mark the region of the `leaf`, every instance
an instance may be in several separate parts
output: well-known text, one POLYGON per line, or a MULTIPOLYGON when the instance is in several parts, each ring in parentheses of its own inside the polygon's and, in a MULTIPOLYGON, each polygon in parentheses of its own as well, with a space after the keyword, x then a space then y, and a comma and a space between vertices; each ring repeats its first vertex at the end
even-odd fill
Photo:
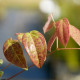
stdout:
POLYGON ((0 65, 3 64, 3 60, 1 58, 0 61, 0 65))
POLYGON ((0 71, 0 76, 1 78, 4 72, 2 71, 0 71))
POLYGON ((39 32, 35 30, 34 30, 29 33, 25 33, 23 36, 22 42, 24 47, 28 54, 31 60, 36 67, 41 68, 45 60, 47 51, 47 47, 45 39, 43 35, 39 32))
POLYGON ((19 43, 18 40, 12 40, 12 38, 11 38, 6 41, 5 42, 3 46, 3 51, 5 56, 8 61, 17 66, 21 68, 27 68, 26 62, 24 57, 22 48, 19 43))
MULTIPOLYGON (((30 33, 39 37, 40 40, 41 38, 41 42, 42 44, 44 49, 43 50, 44 57, 46 58, 47 48, 46 40, 45 39, 43 35, 39 32, 35 30, 31 31, 30 33)), ((35 41, 35 43, 36 43, 36 42, 35 41)), ((36 46, 36 48, 37 48, 37 47, 36 46)))
POLYGON ((49 30, 54 26, 54 22, 52 21, 51 23, 52 17, 54 15, 51 14, 48 18, 48 19, 43 28, 44 33, 45 33, 49 30))
POLYGON ((16 33, 18 41, 19 40, 22 44, 22 38, 24 34, 25 33, 16 33))
POLYGON ((70 35, 79 46, 80 46, 80 30, 79 30, 75 27, 73 25, 69 25, 70 31, 70 35))
POLYGON ((51 53, 51 49, 52 45, 54 42, 57 36, 56 31, 55 31, 51 37, 48 42, 47 48, 49 52, 50 51, 51 53))
POLYGON ((69 39, 69 20, 68 22, 67 18, 63 18, 65 19, 62 19, 56 22, 56 27, 57 35, 59 40, 63 45, 64 46, 66 47, 67 44, 69 39))

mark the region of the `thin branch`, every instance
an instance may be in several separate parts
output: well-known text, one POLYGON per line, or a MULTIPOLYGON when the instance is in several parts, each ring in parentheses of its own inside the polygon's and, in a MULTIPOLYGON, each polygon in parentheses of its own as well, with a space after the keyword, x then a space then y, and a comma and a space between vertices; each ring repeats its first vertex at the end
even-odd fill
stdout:
POLYGON ((28 69, 34 66, 34 64, 33 64, 29 66, 28 69))
POLYGON ((58 36, 56 40, 57 50, 59 48, 58 45, 58 36))
POLYGON ((48 56, 49 56, 58 50, 80 50, 80 48, 59 48, 57 47, 56 49, 47 55, 48 56))
MULTIPOLYGON (((6 80, 9 80, 17 76, 27 70, 24 69, 23 70, 10 77, 6 80)), ((28 67, 28 69, 34 66, 35 65, 32 65, 28 67)))
POLYGON ((11 63, 8 64, 8 65, 4 67, 1 71, 2 71, 11 65, 11 63))
POLYGON ((14 75, 7 79, 8 80, 9 80, 15 77, 25 71, 26 70, 23 70, 14 75))
POLYGON ((58 50, 56 48, 55 50, 48 54, 46 55, 49 56, 58 50))
POLYGON ((59 48, 56 50, 80 50, 80 48, 59 48))

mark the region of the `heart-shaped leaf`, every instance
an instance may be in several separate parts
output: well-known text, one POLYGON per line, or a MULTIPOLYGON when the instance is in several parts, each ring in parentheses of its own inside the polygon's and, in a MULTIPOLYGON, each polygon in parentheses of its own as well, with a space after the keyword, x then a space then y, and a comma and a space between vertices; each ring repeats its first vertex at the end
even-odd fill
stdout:
POLYGON ((66 47, 67 44, 69 39, 69 20, 68 22, 67 18, 63 18, 65 19, 62 19, 56 22, 56 27, 57 35, 59 40, 63 45, 64 46, 66 47))
POLYGON ((3 47, 3 51, 5 56, 8 61, 17 66, 23 68, 27 68, 26 62, 24 57, 22 48, 19 43, 18 40, 12 40, 12 38, 8 39, 4 44, 3 47))
POLYGON ((18 41, 19 40, 22 44, 22 38, 24 34, 25 33, 16 33, 18 41))
MULTIPOLYGON (((41 38, 41 42, 43 46, 43 48, 44 48, 42 53, 43 53, 45 59, 46 59, 47 47, 46 41, 43 35, 39 32, 35 30, 34 30, 30 32, 32 35, 35 35, 39 37, 40 40, 41 38)), ((34 40, 34 37, 33 38, 34 40)), ((36 45, 36 42, 35 43, 36 45)), ((37 47, 36 46, 36 48, 37 48, 37 47)))
POLYGON ((45 33, 49 30, 54 26, 54 22, 52 20, 52 16, 54 15, 51 15, 53 14, 49 15, 48 19, 43 28, 44 33, 45 33), (52 21, 52 22, 51 23, 51 21, 52 21))
POLYGON ((80 30, 79 30, 75 27, 71 25, 69 25, 70 31, 70 36, 74 39, 76 43, 80 46, 80 30))
POLYGON ((4 72, 2 71, 0 71, 0 76, 1 78, 4 72))
POLYGON ((23 36, 22 42, 24 47, 26 50, 31 60, 34 64, 36 66, 39 68, 41 68, 45 60, 47 51, 46 41, 43 35, 39 32, 35 30, 34 30, 29 33, 25 33, 23 36))
POLYGON ((56 31, 55 31, 51 37, 48 42, 47 48, 49 52, 50 51, 51 53, 51 49, 52 45, 54 42, 57 36, 56 31))

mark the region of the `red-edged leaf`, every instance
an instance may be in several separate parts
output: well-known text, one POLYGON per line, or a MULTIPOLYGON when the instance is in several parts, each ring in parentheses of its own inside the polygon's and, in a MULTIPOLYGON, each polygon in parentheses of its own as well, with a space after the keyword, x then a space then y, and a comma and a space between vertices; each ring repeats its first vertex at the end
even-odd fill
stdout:
POLYGON ((48 19, 43 28, 44 33, 45 33, 53 27, 54 23, 53 20, 51 23, 52 17, 54 15, 51 14, 48 18, 48 19))
POLYGON ((47 49, 46 42, 44 36, 39 32, 35 30, 34 30, 29 33, 25 33, 23 36, 22 42, 24 47, 26 50, 31 60, 34 64, 36 66, 39 68, 41 68, 44 62, 46 57, 47 49))
POLYGON ((59 40, 63 45, 64 46, 66 47, 67 44, 69 39, 69 20, 68 22, 67 18, 63 18, 65 19, 62 19, 56 22, 56 27, 57 35, 59 40))
MULTIPOLYGON (((35 30, 31 31, 30 33, 39 37, 40 40, 41 38, 41 42, 44 48, 42 53, 43 53, 45 60, 46 58, 47 50, 47 46, 46 41, 43 35, 39 32, 35 30)), ((36 45, 36 42, 35 43, 36 45)))
POLYGON ((75 27, 73 25, 69 25, 70 31, 70 36, 74 39, 76 43, 80 46, 80 30, 79 30, 75 27))
POLYGON ((50 51, 51 53, 51 49, 52 45, 54 42, 57 36, 56 31, 55 31, 51 37, 48 42, 47 48, 49 52, 50 51))
POLYGON ((12 40, 12 38, 9 39, 4 43, 3 48, 4 55, 8 61, 17 66, 23 68, 27 69, 27 67, 25 59, 23 53, 22 48, 17 40, 12 40))
POLYGON ((16 33, 18 41, 19 40, 22 44, 22 38, 24 34, 25 33, 16 33))

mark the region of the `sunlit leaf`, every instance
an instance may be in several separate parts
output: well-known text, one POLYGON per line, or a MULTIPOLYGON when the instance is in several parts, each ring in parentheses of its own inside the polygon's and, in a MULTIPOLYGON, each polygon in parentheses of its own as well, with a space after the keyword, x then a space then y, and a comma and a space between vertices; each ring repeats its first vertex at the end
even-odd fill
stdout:
POLYGON ((3 60, 1 58, 0 61, 0 65, 3 64, 3 60))
POLYGON ((56 31, 55 31, 51 37, 48 42, 47 48, 49 52, 50 51, 51 53, 51 49, 52 45, 54 42, 57 36, 56 31))
POLYGON ((57 35, 59 40, 63 45, 64 46, 66 47, 67 44, 69 39, 69 20, 68 22, 67 18, 63 18, 65 19, 62 19, 56 22, 56 27, 57 35))
POLYGON ((1 78, 4 72, 2 71, 0 71, 0 76, 1 78))
POLYGON ((54 22, 52 20, 52 15, 53 17, 52 13, 48 18, 48 19, 43 28, 44 33, 45 33, 49 30, 54 26, 54 22), (51 21, 52 21, 52 22, 51 23, 51 21))
POLYGON ((18 41, 19 40, 22 44, 22 38, 24 34, 25 33, 16 33, 18 41))
MULTIPOLYGON (((38 36, 39 38, 40 40, 41 38, 41 42, 43 46, 43 52, 44 58, 46 58, 47 48, 46 40, 45 39, 43 35, 39 32, 35 30, 34 30, 30 32, 33 36, 34 35, 38 36)), ((36 40, 35 43, 37 46, 36 40)), ((33 37, 34 40, 34 36, 33 37)), ((37 47, 36 46, 36 48, 37 48, 37 47)))
POLYGON ((46 57, 47 49, 46 42, 44 36, 39 32, 35 30, 34 30, 29 33, 25 33, 23 36, 22 42, 24 47, 26 50, 31 60, 34 64, 36 66, 39 68, 41 68, 44 62, 46 57))
POLYGON ((70 35, 79 46, 80 46, 80 30, 79 30, 75 27, 71 25, 69 25, 70 31, 70 35))
POLYGON ((12 40, 12 38, 9 39, 4 43, 3 48, 4 55, 8 61, 17 66, 23 68, 27 68, 26 62, 23 54, 22 48, 19 43, 18 40, 12 40))

